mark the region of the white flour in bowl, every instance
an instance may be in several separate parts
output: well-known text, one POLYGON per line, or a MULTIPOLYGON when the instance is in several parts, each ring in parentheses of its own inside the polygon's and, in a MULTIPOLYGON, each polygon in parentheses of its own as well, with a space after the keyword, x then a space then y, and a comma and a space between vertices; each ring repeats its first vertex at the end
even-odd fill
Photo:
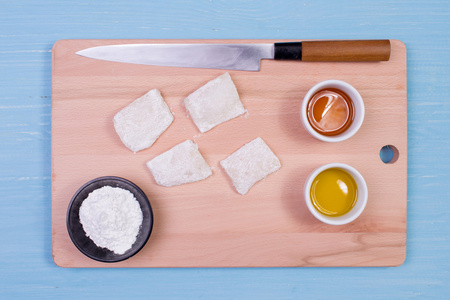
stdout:
POLYGON ((83 202, 80 208, 80 221, 87 236, 99 247, 107 248, 117 254, 122 254, 131 248, 136 239, 143 220, 143 215, 139 203, 131 192, 122 188, 107 186, 92 191, 83 202))

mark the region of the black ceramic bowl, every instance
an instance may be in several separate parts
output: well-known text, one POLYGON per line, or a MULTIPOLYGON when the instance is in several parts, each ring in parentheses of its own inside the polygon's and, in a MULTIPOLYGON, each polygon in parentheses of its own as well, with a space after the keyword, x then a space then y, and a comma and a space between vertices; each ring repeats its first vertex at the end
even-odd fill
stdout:
POLYGON ((108 176, 94 179, 83 185, 74 195, 69 205, 67 215, 67 228, 71 239, 77 248, 85 255, 92 259, 103 262, 118 262, 129 258, 141 250, 149 239, 153 225, 153 215, 150 203, 144 192, 135 184, 125 179, 118 177, 108 176), (123 254, 117 254, 105 248, 98 247, 86 234, 80 222, 79 213, 80 207, 82 203, 88 196, 91 192, 104 186, 119 187, 127 190, 131 192, 139 203, 143 214, 143 221, 135 242, 130 249, 123 254))

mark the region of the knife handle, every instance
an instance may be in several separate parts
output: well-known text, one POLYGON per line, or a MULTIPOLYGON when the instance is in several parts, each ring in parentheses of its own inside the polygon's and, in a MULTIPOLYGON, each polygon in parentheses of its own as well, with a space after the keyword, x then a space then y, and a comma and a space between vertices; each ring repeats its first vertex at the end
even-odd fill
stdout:
POLYGON ((311 41, 297 42, 275 43, 274 59, 283 60, 297 60, 313 62, 357 62, 380 61, 389 61, 391 49, 390 40, 343 40, 341 41, 311 41))

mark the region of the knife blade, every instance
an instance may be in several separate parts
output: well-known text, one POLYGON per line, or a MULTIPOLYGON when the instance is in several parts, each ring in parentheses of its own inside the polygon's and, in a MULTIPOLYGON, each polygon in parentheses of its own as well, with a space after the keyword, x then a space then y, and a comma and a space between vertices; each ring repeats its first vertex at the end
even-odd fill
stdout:
POLYGON ((285 42, 270 44, 128 44, 100 46, 88 48, 75 53, 88 58, 117 62, 161 66, 218 69, 253 71, 260 71, 260 61, 264 59, 331 62, 352 62, 385 61, 389 60, 390 54, 390 40, 342 40, 338 41, 315 41, 285 42))

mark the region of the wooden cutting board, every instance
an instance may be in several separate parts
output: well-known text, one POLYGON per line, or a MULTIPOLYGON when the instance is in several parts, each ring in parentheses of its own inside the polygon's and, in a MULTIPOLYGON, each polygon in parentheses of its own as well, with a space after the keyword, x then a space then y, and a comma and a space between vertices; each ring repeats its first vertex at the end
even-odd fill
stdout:
POLYGON ((407 146, 406 48, 402 42, 393 39, 391 59, 387 62, 355 63, 316 63, 263 60, 260 72, 229 71, 248 114, 220 125, 207 133, 201 134, 188 116, 183 104, 184 98, 208 81, 225 72, 221 70, 159 67, 102 61, 80 57, 75 52, 92 46, 131 43, 272 43, 280 40, 60 40, 53 46, 52 59, 52 247, 55 264, 64 267, 282 267, 305 266, 397 266, 404 262, 406 254, 407 146), (71 198, 80 186, 94 178, 109 175, 123 177, 137 184, 148 196, 154 211, 155 224, 147 245, 135 256, 125 261, 112 264, 97 262, 83 255, 71 242, 66 227, 66 211, 71 198), (308 135, 302 126, 299 116, 301 102, 308 89, 326 78, 348 81, 360 92, 366 104, 366 116, 360 131, 349 140, 338 143, 321 142, 308 135), (346 163, 358 169, 365 178, 369 189, 368 205, 362 215, 352 223, 341 226, 331 226, 316 220, 307 209, 302 195, 304 182, 309 173, 318 166, 331 162, 346 163), (122 144, 113 127, 112 117, 126 105, 153 88, 159 89, 175 116, 175 121, 151 148, 134 154, 122 144), (144 163, 186 139, 194 140, 213 171, 213 175, 204 181, 168 188, 157 185, 144 163), (281 160, 282 168, 257 184, 244 196, 237 193, 218 162, 259 135, 281 160), (395 163, 385 164, 380 160, 379 151, 385 145, 395 146, 399 154, 395 163))

